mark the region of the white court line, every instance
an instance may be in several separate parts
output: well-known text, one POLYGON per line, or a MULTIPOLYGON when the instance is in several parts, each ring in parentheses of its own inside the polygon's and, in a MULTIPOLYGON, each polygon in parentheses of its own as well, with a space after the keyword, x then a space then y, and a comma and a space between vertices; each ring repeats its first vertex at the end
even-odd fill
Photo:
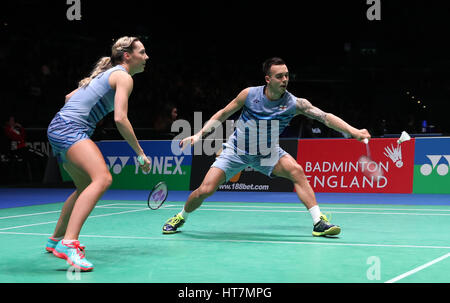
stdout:
MULTIPOLYGON (((301 207, 291 207, 251 206, 244 206, 222 205, 204 205, 200 210, 214 210, 212 209, 204 209, 207 208, 216 208, 220 207, 231 208, 253 208, 288 209, 301 209, 301 207)), ((355 210, 396 210, 419 211, 432 211, 437 212, 439 211, 450 212, 450 210, 432 209, 397 209, 375 208, 335 208, 323 207, 322 210, 334 209, 338 210, 342 209, 355 210)), ((115 209, 126 209, 133 208, 130 206, 142 206, 142 204, 134 204, 116 203, 114 204, 108 204, 96 206, 96 208, 115 209), (115 206, 117 205, 128 205, 126 206, 115 206)), ((56 213, 60 212, 60 210, 56 211, 52 211, 10 216, 0 217, 0 220, 5 219, 24 217, 31 216, 47 214, 56 213)), ((346 213, 369 214, 382 214, 405 215, 409 214, 414 215, 435 215, 433 214, 428 214, 406 213, 387 213, 365 212, 343 212, 333 211, 333 213, 346 213)), ((166 205, 160 208, 162 209, 165 208, 176 207, 180 205, 166 205)), ((287 211, 290 212, 307 212, 305 211, 287 211)), ((450 214, 435 214, 438 215, 450 215, 450 214)), ((273 211, 276 212, 287 212, 285 211, 273 211)), ((238 210, 228 210, 231 211, 240 211, 238 210)), ((265 211, 263 210, 254 210, 257 211, 265 211)), ((224 210, 222 209, 216 209, 219 210, 224 210)), ((140 209, 145 207, 141 207, 140 209)))
MULTIPOLYGON (((221 211, 244 212, 277 212, 282 213, 286 212, 291 213, 305 213, 309 211, 305 210, 278 210, 246 209, 228 209, 224 208, 208 209, 211 205, 206 205, 198 210, 203 211, 221 211)), ((338 213, 345 214, 359 214, 382 215, 401 215, 444 216, 450 216, 450 214, 409 213, 377 212, 351 212, 333 211, 334 214, 338 213)), ((142 207, 137 209, 115 213, 99 215, 90 216, 90 218, 101 217, 113 215, 149 210, 149 208, 142 207)), ((49 224, 55 223, 58 221, 51 221, 47 222, 44 222, 4 228, 0 228, 0 230, 7 230, 33 226, 49 224)), ((114 205, 143 205, 141 204, 111 203, 113 204, 108 204, 96 206, 96 208, 102 208, 106 209, 110 207, 117 207, 114 205)), ((215 207, 221 207, 236 208, 236 206, 230 205, 215 205, 215 207)), ((36 213, 34 214, 18 215, 21 216, 30 216, 44 213, 36 213)), ((177 205, 166 205, 161 208, 166 208, 177 205)), ((2 217, 2 219, 17 217, 18 216, 11 216, 9 217, 2 217)), ((294 207, 289 207, 287 208, 291 209, 294 207)), ((370 208, 365 209, 370 211, 370 208)), ((278 208, 276 207, 269 207, 272 208, 278 208)), ((257 206, 251 206, 254 207, 259 207, 257 206)), ((44 212, 49 213, 51 212, 44 212)))
MULTIPOLYGON (((450 209, 420 209, 398 208, 363 208, 341 207, 332 207, 322 206, 319 204, 320 208, 323 209, 329 209, 334 210, 332 209, 341 210, 386 210, 391 211, 395 210, 406 211, 429 211, 436 212, 440 211, 445 212, 450 212, 450 209)), ((226 207, 247 208, 265 208, 286 209, 302 209, 306 208, 304 206, 290 207, 267 206, 241 206, 221 205, 204 205, 204 207, 226 207)))
MULTIPOLYGON (((45 222, 30 224, 18 226, 9 227, 5 228, 0 228, 0 231, 14 229, 20 228, 33 226, 44 225, 48 224, 57 223, 57 221, 47 221, 49 222, 45 222)), ((138 209, 120 212, 107 214, 97 215, 92 215, 88 217, 90 218, 95 218, 108 216, 121 214, 134 212, 150 210, 151 209, 146 208, 142 209, 138 209)))
MULTIPOLYGON (((437 246, 415 245, 382 244, 358 243, 344 243, 322 242, 313 242, 291 241, 275 241, 253 240, 242 240, 220 239, 209 239, 177 238, 168 236, 152 237, 138 236, 100 235, 83 235, 79 238, 101 238, 114 239, 149 240, 178 241, 201 242, 222 242, 245 243, 274 244, 308 245, 317 245, 340 246, 372 247, 404 248, 431 249, 450 249, 450 246, 437 246)), ((34 233, 12 232, 0 232, 0 234, 13 235, 21 235, 44 236, 51 235, 44 233, 34 233)))
MULTIPOLYGON (((436 212, 440 211, 445 212, 450 212, 450 209, 423 209, 415 208, 411 209, 407 208, 374 208, 368 207, 364 208, 344 207, 333 207, 323 206, 319 205, 322 209, 353 210, 386 210, 390 211, 394 210, 413 211, 429 211, 436 212)), ((243 205, 217 204, 212 205, 213 202, 204 203, 202 207, 219 207, 242 208, 259 208, 290 209, 304 209, 304 205, 296 206, 276 206, 254 205, 249 205, 241 206, 243 205)), ((137 206, 141 206, 144 204, 122 203, 109 204, 112 205, 120 205, 137 206)), ((167 207, 181 206, 177 204, 178 205, 164 205, 167 207)), ((234 201, 230 203, 235 203, 234 201)))
POLYGON ((428 267, 445 259, 449 257, 450 257, 450 253, 447 253, 447 254, 433 260, 414 269, 398 276, 385 282, 386 283, 394 283, 400 280, 416 273, 428 267))
MULTIPOLYGON (((302 209, 302 207, 292 207, 284 206, 286 207, 268 206, 256 206, 252 205, 247 206, 227 205, 205 205, 198 210, 202 211, 220 211, 243 212, 263 212, 294 213, 305 213, 309 211, 305 210, 294 210, 297 209, 302 209), (267 210, 263 209, 251 209, 254 208, 267 208, 267 210), (290 209, 288 210, 275 210, 277 209, 290 209), (252 208, 250 209, 241 209, 243 208, 252 208)), ((359 214, 382 215, 404 215, 427 216, 450 216, 450 214, 420 213, 416 213, 408 212, 404 213, 398 212, 368 212, 368 210, 405 210, 405 209, 371 208, 331 208, 325 207, 321 210, 335 209, 338 210, 342 209, 357 210, 367 210, 366 212, 346 212, 333 210, 332 213, 337 214, 359 214)), ((119 214, 136 211, 147 210, 149 209, 141 204, 113 203, 109 203, 111 204, 99 205, 94 208, 113 209, 129 209, 133 206, 142 206, 133 210, 116 213, 119 214), (124 206, 116 206, 118 205, 126 205, 124 206)), ((0 219, 6 219, 40 215, 60 212, 60 210, 56 211, 52 211, 27 214, 10 216, 0 217, 0 219)), ((26 225, 21 226, 25 227, 37 225, 55 223, 52 221, 26 225)), ((445 211, 450 211, 448 210, 424 209, 406 209, 409 210, 445 211)), ((178 205, 163 205, 161 209, 180 206, 178 205)), ((99 217, 111 215, 110 213, 105 215, 95 215, 90 217, 99 217)), ((0 230, 5 230, 4 228, 0 230)))
MULTIPOLYGON (((407 215, 428 216, 450 216, 450 214, 438 214, 432 213, 432 214, 410 213, 403 213, 381 212, 351 212, 333 211, 332 214, 360 214, 381 215, 407 215)), ((225 211, 246 212, 270 212, 291 213, 304 213, 309 211, 307 210, 302 211, 294 210, 259 210, 255 209, 249 210, 224 209, 211 209, 201 208, 197 210, 208 211, 225 211)))
POLYGON ((0 217, 0 221, 2 219, 6 219, 15 218, 31 216, 47 214, 53 213, 57 213, 61 211, 59 210, 57 211, 53 211, 43 212, 28 214, 17 215, 2 217, 0 217))
MULTIPOLYGON (((289 208, 292 210, 286 210, 264 209, 232 209, 236 206, 222 206, 223 208, 211 208, 207 204, 201 208, 198 209, 198 211, 218 211, 241 212, 259 212, 282 213, 307 213, 309 210, 294 210, 294 208, 289 208)), ((358 212, 332 211, 332 214, 359 214, 382 215, 404 215, 427 216, 450 216, 450 213, 443 214, 429 213, 416 213, 384 212, 358 212)), ((134 207, 130 206, 108 206, 107 208, 123 208, 128 209, 134 207)), ((139 208, 134 208, 135 209, 141 209, 139 208)), ((328 208, 323 208, 324 210, 328 208)))
MULTIPOLYGON (((58 213, 62 211, 60 210, 55 211, 41 212, 28 214, 16 215, 10 216, 0 217, 0 220, 3 219, 17 218, 21 217, 25 217, 39 215, 55 213, 58 213)), ((100 208, 107 207, 111 205, 116 205, 114 204, 106 204, 104 205, 96 206, 96 208, 100 208)))
POLYGON ((97 205, 96 204, 95 208, 101 208, 111 206, 117 205, 117 203, 110 203, 112 204, 97 205))

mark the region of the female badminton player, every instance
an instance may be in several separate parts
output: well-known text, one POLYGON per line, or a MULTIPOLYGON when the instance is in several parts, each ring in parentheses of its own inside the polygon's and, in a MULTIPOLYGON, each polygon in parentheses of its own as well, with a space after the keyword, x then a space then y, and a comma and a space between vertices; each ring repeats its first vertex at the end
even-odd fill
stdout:
POLYGON ((47 241, 46 250, 61 258, 66 259, 69 264, 83 271, 93 270, 93 264, 87 260, 84 251, 84 246, 79 243, 78 239, 82 226, 99 199, 112 183, 112 176, 98 147, 90 138, 94 131, 97 123, 107 114, 114 111, 114 119, 119 132, 132 148, 136 154, 144 159, 145 163, 141 166, 144 171, 148 171, 150 163, 139 144, 127 115, 128 111, 128 100, 133 88, 133 75, 144 71, 145 65, 148 58, 143 44, 137 37, 120 37, 113 45, 111 56, 101 58, 89 76, 81 80, 78 88, 67 95, 65 104, 55 116, 49 125, 47 133, 54 154, 59 160, 74 182, 76 189, 68 198, 64 204, 58 221, 52 237, 47 241))
POLYGON ((200 186, 190 194, 181 212, 166 221, 163 227, 163 234, 175 233, 185 222, 190 214, 199 207, 206 198, 210 196, 217 190, 218 186, 231 178, 237 173, 248 166, 270 177, 277 176, 287 178, 293 182, 298 197, 310 212, 313 223, 313 236, 337 235, 341 232, 341 228, 330 223, 326 217, 321 212, 316 200, 314 192, 307 179, 303 169, 292 156, 279 147, 279 142, 267 142, 265 147, 272 143, 275 147, 272 152, 273 160, 263 164, 262 160, 266 160, 267 156, 257 153, 249 152, 250 148, 262 143, 250 138, 249 133, 257 134, 266 133, 265 138, 270 138, 271 132, 270 127, 261 128, 261 121, 279 120, 279 135, 294 116, 301 114, 321 122, 327 126, 338 131, 346 133, 359 140, 369 139, 371 134, 365 129, 356 129, 335 115, 327 113, 312 105, 308 100, 296 97, 287 91, 289 76, 288 68, 283 60, 279 58, 270 58, 263 63, 263 69, 266 85, 257 87, 246 88, 233 100, 225 107, 214 114, 201 130, 194 135, 179 141, 182 148, 189 144, 193 145, 202 138, 203 134, 210 132, 217 121, 221 123, 238 110, 243 109, 237 123, 236 129, 223 146, 223 151, 210 168, 200 186), (238 144, 242 141, 246 144, 238 144))

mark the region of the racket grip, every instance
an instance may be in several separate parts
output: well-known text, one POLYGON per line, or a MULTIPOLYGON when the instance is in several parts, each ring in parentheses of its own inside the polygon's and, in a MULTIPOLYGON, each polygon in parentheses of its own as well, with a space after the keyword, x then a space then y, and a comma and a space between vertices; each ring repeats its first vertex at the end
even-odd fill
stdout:
POLYGON ((145 162, 142 156, 138 156, 137 161, 138 161, 140 165, 144 165, 145 163, 145 162))
POLYGON ((365 144, 368 144, 369 140, 366 138, 361 141, 365 144))

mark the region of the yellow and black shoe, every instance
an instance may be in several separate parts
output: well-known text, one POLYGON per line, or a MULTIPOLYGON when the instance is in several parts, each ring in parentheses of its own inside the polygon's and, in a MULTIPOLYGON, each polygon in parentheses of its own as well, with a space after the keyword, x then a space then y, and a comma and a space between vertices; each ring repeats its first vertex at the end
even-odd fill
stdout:
POLYGON ((182 226, 185 222, 185 220, 179 213, 168 220, 166 222, 164 225, 162 230, 163 234, 171 234, 176 233, 178 228, 182 227, 182 226))
POLYGON ((337 235, 341 232, 341 228, 340 227, 336 225, 330 224, 327 218, 324 214, 321 214, 320 219, 320 221, 315 224, 313 230, 312 235, 315 236, 333 236, 337 235))

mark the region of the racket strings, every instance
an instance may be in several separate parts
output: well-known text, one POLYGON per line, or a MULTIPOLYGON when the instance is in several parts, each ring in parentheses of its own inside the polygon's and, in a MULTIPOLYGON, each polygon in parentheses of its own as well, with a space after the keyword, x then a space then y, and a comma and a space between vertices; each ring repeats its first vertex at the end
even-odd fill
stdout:
POLYGON ((152 209, 157 209, 164 203, 166 199, 168 194, 168 190, 167 185, 163 182, 159 182, 153 189, 150 193, 148 197, 148 207, 152 209))

